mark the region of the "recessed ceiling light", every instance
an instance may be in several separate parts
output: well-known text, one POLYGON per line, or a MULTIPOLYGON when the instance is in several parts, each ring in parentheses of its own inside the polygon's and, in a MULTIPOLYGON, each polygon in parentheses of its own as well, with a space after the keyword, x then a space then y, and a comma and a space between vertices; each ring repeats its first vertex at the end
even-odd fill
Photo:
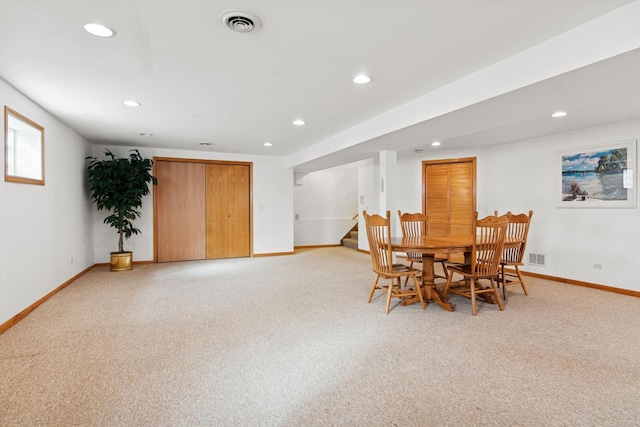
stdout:
POLYGON ((101 24, 93 23, 88 23, 84 25, 84 29, 91 34, 100 37, 107 38, 115 36, 115 31, 101 24))
POLYGON ((356 76, 351 80, 354 82, 358 84, 365 84, 370 82, 371 80, 372 79, 368 76, 363 74, 361 74, 356 76))
POLYGON ((132 100, 126 100, 122 102, 124 105, 132 107, 137 107, 141 105, 139 102, 132 100))
POLYGON ((145 136, 150 137, 154 135, 151 133, 147 133, 143 132, 138 134, 141 136, 145 136))
POLYGON ((272 145, 272 143, 270 142, 265 142, 263 145, 266 147, 271 147, 272 145))
POLYGON ((435 141, 430 145, 435 146, 439 146, 442 144, 438 141, 435 141))
POLYGON ((296 119, 298 120, 293 121, 293 124, 297 126, 300 126, 305 125, 305 121, 300 119, 296 119))
POLYGON ((424 151, 421 149, 415 149, 414 152, 418 154, 422 153, 424 151))
POLYGON ((567 115, 567 113, 563 111, 560 111, 553 113, 551 116, 555 118, 559 117, 563 117, 567 115))

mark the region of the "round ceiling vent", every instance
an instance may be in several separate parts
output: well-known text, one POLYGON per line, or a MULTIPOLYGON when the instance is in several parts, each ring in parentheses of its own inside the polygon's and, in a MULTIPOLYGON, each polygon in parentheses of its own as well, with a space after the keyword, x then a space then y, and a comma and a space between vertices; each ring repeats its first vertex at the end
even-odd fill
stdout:
POLYGON ((262 22, 258 16, 250 12, 243 10, 229 10, 220 14, 220 18, 223 24, 232 30, 238 32, 249 32, 255 29, 259 29, 262 26, 262 22))

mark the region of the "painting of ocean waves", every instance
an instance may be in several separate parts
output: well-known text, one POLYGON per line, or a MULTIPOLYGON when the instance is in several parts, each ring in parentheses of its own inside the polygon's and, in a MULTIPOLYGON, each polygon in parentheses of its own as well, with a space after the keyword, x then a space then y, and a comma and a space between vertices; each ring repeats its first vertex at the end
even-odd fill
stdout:
POLYGON ((586 193, 583 200, 591 199, 604 200, 627 200, 627 189, 623 187, 623 171, 618 172, 604 173, 595 172, 575 173, 563 173, 562 179, 563 193, 563 201, 569 201, 573 200, 571 189, 573 183, 577 184, 581 190, 586 193), (571 196, 569 200, 564 199, 571 196))

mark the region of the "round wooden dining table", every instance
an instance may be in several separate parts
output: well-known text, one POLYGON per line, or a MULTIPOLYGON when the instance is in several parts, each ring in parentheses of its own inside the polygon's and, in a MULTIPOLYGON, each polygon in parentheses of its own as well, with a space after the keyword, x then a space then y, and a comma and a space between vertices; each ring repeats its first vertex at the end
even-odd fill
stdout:
MULTIPOLYGON (((446 310, 451 311, 455 311, 455 307, 453 304, 446 302, 445 297, 437 287, 435 283, 434 262, 435 254, 452 253, 464 253, 465 259, 465 263, 470 263, 471 254, 473 243, 473 234, 467 234, 465 235, 418 236, 400 237, 392 237, 390 242, 393 251, 402 252, 421 253, 423 258, 422 267, 422 282, 423 296, 426 301, 432 301, 436 303, 446 310)), ((401 305, 408 305, 418 301, 417 297, 402 299, 401 305)))
MULTIPOLYGON (((474 237, 471 233, 461 235, 419 236, 397 237, 391 237, 391 246, 393 251, 400 252, 422 253, 422 290, 424 301, 432 301, 449 311, 455 311, 455 306, 447 302, 435 283, 434 262, 435 254, 454 253, 464 253, 464 264, 470 264, 474 237)), ((522 244, 522 241, 510 236, 506 236, 504 244, 505 248, 515 245, 522 244)), ((401 300, 401 305, 409 305, 419 301, 418 296, 401 300)), ((483 294, 479 297, 490 303, 498 303, 492 294, 483 294)))

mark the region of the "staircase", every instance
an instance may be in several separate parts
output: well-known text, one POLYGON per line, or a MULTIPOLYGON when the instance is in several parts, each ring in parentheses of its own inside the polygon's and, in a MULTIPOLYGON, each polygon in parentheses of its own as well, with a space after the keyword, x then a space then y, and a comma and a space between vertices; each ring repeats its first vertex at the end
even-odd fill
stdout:
POLYGON ((347 235, 341 239, 341 245, 344 246, 357 250, 358 248, 358 224, 355 224, 353 228, 349 231, 347 235))

